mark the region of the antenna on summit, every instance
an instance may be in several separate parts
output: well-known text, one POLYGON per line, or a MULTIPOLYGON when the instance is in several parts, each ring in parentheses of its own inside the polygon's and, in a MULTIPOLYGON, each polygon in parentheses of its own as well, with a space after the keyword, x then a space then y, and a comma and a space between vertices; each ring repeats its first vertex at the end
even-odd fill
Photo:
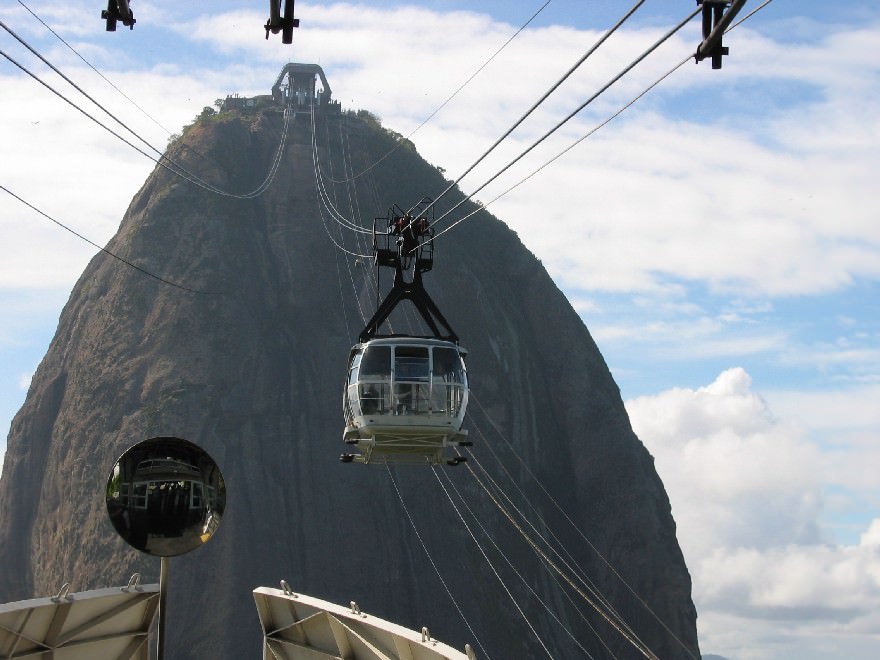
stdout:
POLYGON ((282 44, 291 44, 293 28, 299 27, 299 19, 294 17, 294 0, 269 0, 270 16, 265 25, 266 39, 268 39, 270 31, 274 34, 282 32, 282 44), (280 8, 283 1, 283 16, 280 8))

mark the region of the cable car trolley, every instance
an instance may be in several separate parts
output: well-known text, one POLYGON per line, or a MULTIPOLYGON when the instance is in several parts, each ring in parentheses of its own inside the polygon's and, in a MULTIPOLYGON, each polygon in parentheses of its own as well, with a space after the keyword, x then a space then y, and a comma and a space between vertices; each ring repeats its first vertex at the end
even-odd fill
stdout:
POLYGON ((384 218, 377 218, 373 233, 374 258, 378 275, 382 267, 393 268, 395 273, 393 286, 359 336, 359 342, 351 350, 343 398, 344 442, 361 452, 341 454, 341 462, 439 464, 455 465, 466 460, 461 454, 451 455, 450 448, 472 445, 462 427, 468 400, 468 385, 464 357, 467 351, 459 346, 458 337, 423 287, 422 274, 431 270, 433 263, 432 219, 422 209, 431 208, 430 200, 425 200, 406 212, 395 205, 384 218), (402 300, 411 301, 430 330, 431 335, 380 334, 379 329, 402 300))

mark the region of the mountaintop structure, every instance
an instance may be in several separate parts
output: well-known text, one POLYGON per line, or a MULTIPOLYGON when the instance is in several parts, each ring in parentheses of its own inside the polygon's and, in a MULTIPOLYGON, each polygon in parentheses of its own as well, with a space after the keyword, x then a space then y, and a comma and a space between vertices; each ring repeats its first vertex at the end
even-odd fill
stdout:
MULTIPOLYGON (((168 654, 177 659, 257 657, 262 639, 251 590, 285 580, 293 590, 336 602, 356 601, 363 611, 430 633, 459 649, 469 642, 479 658, 641 658, 630 636, 661 658, 699 658, 691 583, 676 537, 669 502, 649 454, 632 430, 618 389, 588 330, 536 258, 502 222, 483 210, 436 241, 436 264, 425 283, 465 345, 472 400, 465 423, 474 444, 466 463, 453 468, 343 464, 341 400, 349 351, 389 282, 378 283, 371 260, 372 220, 396 203, 406 207, 449 186, 439 169, 424 161, 410 142, 383 128, 369 112, 307 111, 267 102, 199 118, 168 150, 168 167, 157 167, 137 192, 107 250, 157 277, 149 277, 101 251, 87 266, 62 312, 55 337, 11 426, 0 490, 0 602, 53 594, 66 581, 77 591, 124 583, 134 570, 156 582, 159 561, 133 550, 114 533, 105 509, 105 486, 111 465, 132 443, 154 436, 181 436, 205 449, 221 467, 227 488, 226 512, 215 537, 196 552, 171 560, 168 654), (620 629, 596 610, 614 611, 629 628, 620 629)), ((391 318, 394 333, 417 332, 415 316, 403 310, 391 318)), ((438 216, 464 198, 455 188, 438 203, 438 216)), ((466 201, 461 216, 478 208, 466 201)))

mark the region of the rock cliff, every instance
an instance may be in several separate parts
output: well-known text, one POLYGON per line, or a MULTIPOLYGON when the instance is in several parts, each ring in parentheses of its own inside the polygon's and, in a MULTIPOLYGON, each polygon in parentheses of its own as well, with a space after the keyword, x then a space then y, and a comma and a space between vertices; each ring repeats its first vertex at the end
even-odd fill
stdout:
MULTIPOLYGON (((25 403, 11 425, 0 494, 0 602, 54 593, 64 581, 77 591, 123 583, 135 569, 157 581, 159 560, 141 555, 116 536, 106 516, 103 493, 109 469, 125 448, 147 437, 176 434, 206 449, 222 468, 229 493, 226 514, 215 538, 197 552, 171 560, 169 652, 174 659, 259 657, 260 634, 250 590, 286 579, 293 589, 344 604, 354 599, 363 610, 430 633, 455 646, 474 645, 480 658, 642 657, 590 607, 583 594, 601 593, 659 658, 699 657, 689 576, 677 542, 668 500, 650 456, 632 431, 617 388, 587 329, 540 264, 503 223, 483 211, 437 241, 436 265, 425 285, 467 348, 473 397, 466 425, 474 442, 473 459, 454 469, 341 465, 341 393, 348 351, 376 305, 375 271, 367 260, 344 254, 369 252, 369 239, 342 228, 320 202, 320 188, 343 216, 371 220, 396 202, 406 207, 449 184, 406 140, 401 145, 366 112, 319 115, 314 133, 323 186, 317 186, 309 115, 293 117, 277 174, 266 192, 250 200, 218 195, 158 167, 135 196, 108 249, 142 268, 200 293, 169 286, 100 253, 88 264, 61 315, 55 337, 33 380, 25 403), (547 569, 472 474, 530 518, 529 536, 559 537, 564 559, 549 554, 573 579, 576 589, 547 569)), ((227 112, 194 123, 168 151, 173 159, 223 191, 245 192, 257 188, 270 168, 285 122, 280 109, 227 112)), ((408 331, 413 318, 404 312, 392 319, 395 331, 408 331)), ((462 198, 457 189, 440 205, 440 213, 462 198)))

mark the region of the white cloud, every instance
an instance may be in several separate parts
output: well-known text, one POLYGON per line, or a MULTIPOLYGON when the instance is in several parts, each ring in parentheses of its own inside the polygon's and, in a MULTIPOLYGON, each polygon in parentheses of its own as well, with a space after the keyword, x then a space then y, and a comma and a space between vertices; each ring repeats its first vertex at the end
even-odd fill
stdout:
MULTIPOLYGON (((792 636, 786 654, 795 654, 802 625, 809 621, 811 636, 836 649, 838 635, 858 636, 864 646, 880 636, 880 622, 875 614, 880 608, 880 519, 865 521, 860 541, 851 545, 836 543, 833 532, 823 522, 823 509, 832 488, 838 507, 855 507, 856 494, 850 487, 880 498, 880 476, 876 473, 877 454, 872 445, 852 443, 835 444, 822 412, 812 411, 790 418, 774 414, 766 400, 753 391, 751 379, 742 368, 725 370, 711 385, 696 389, 676 389, 626 402, 634 429, 653 455, 670 497, 682 547, 694 580, 694 593, 703 650, 749 657, 779 657, 763 640, 765 622, 772 621, 777 633, 792 636), (741 631, 735 640, 727 636, 732 624, 741 631), (825 442, 817 442, 812 436, 823 429, 825 442)), ((876 430, 872 413, 863 413, 854 422, 876 430)), ((789 404, 783 407, 787 415, 797 415, 789 404)), ((833 403, 835 395, 823 395, 833 403)))
MULTIPOLYGON (((694 582, 703 648, 737 657, 868 657, 863 649, 878 646, 877 545, 880 523, 864 519, 863 510, 880 503, 878 479, 876 336, 848 344, 792 345, 792 333, 754 322, 775 297, 840 291, 856 280, 880 278, 880 205, 873 180, 880 137, 878 63, 865 55, 880 38, 877 27, 818 26, 801 20, 798 31, 784 31, 785 42, 739 27, 729 41, 733 51, 721 73, 690 63, 625 114, 492 207, 542 260, 563 290, 576 292, 585 315, 602 310, 601 294, 636 294, 643 309, 664 309, 653 323, 627 319, 592 330, 604 342, 617 339, 685 364, 696 356, 774 354, 782 367, 849 367, 865 384, 840 393, 754 392, 746 371, 733 369, 705 388, 673 390, 628 402, 628 409, 668 488, 694 582), (711 314, 688 298, 687 287, 696 281, 714 291, 739 293, 739 306, 711 314), (851 513, 861 500, 854 539, 840 543, 827 522, 827 511, 851 513)), ((175 132, 219 96, 267 93, 287 58, 322 64, 337 99, 347 108, 373 110, 391 130, 407 135, 515 30, 475 12, 441 14, 411 7, 384 11, 364 5, 312 5, 292 48, 263 38, 264 8, 180 20, 178 5, 144 2, 136 7, 137 30, 107 40, 93 11, 58 3, 39 8, 45 18, 76 38, 75 45, 165 126, 175 132), (167 53, 146 47, 132 48, 141 34, 151 34, 167 53)), ((1 183, 100 244, 108 240, 153 165, 4 63, 0 71, 1 183)), ((413 138, 421 155, 457 178, 596 38, 599 32, 557 27, 528 30, 413 138)), ((0 288, 67 291, 95 251, 0 192, 0 288)), ((586 98, 660 34, 658 29, 625 30, 613 39, 492 157, 461 183, 470 191, 586 98)), ((487 201, 591 129, 692 49, 695 27, 649 61, 477 198, 487 201)), ((160 149, 168 137, 14 6, 0 13, 42 43, 53 61, 160 149)), ((17 343, 4 327, 2 345, 17 343)), ((20 371, 8 376, 20 386, 20 371)))
MULTIPOLYGON (((737 31, 737 57, 721 73, 697 66, 684 67, 636 107, 491 208, 510 223, 563 287, 611 291, 657 291, 672 277, 753 295, 814 293, 841 289, 858 277, 880 278, 880 230, 875 222, 879 203, 869 195, 880 113, 875 67, 866 66, 859 44, 878 38, 876 30, 859 29, 804 46, 777 43, 741 27, 737 31), (771 96, 777 86, 807 86, 817 92, 768 111, 730 102, 727 92, 747 83, 771 96), (693 123, 675 115, 698 97, 703 105, 718 106, 726 124, 708 112, 693 123)), ((309 28, 296 31, 298 60, 321 62, 337 98, 347 106, 374 110, 390 128, 407 135, 515 30, 476 12, 437 13, 415 7, 382 10, 363 5, 335 4, 309 7, 309 28), (376 44, 376 25, 395 36, 394 46, 376 44), (443 43, 441 67, 438 62, 436 43, 443 43)), ((3 142, 15 155, 19 181, 43 181, 43 188, 24 190, 42 204, 48 185, 62 204, 102 223, 98 243, 110 235, 131 193, 150 169, 149 163, 27 80, 9 76, 2 83, 21 104, 2 107, 3 142), (99 179, 110 159, 118 187, 82 186, 99 179), (52 176, 75 168, 82 177, 52 176)), ((586 50, 600 33, 564 27, 548 27, 526 31, 414 138, 421 154, 456 178, 586 50)), ((168 22, 182 42, 204 46, 211 66, 170 58, 144 72, 125 51, 126 70, 107 72, 174 130, 226 92, 266 93, 290 47, 258 38, 265 15, 256 9, 168 22)), ((645 28, 620 32, 551 97, 541 110, 461 183, 471 191, 598 88, 662 32, 645 28)), ((599 100, 592 114, 576 120, 477 197, 486 202, 594 126, 690 50, 694 34, 678 37, 599 100)), ((69 74, 111 105, 162 148, 166 137, 73 59, 69 74)), ((76 272, 81 260, 64 270, 76 272)))

